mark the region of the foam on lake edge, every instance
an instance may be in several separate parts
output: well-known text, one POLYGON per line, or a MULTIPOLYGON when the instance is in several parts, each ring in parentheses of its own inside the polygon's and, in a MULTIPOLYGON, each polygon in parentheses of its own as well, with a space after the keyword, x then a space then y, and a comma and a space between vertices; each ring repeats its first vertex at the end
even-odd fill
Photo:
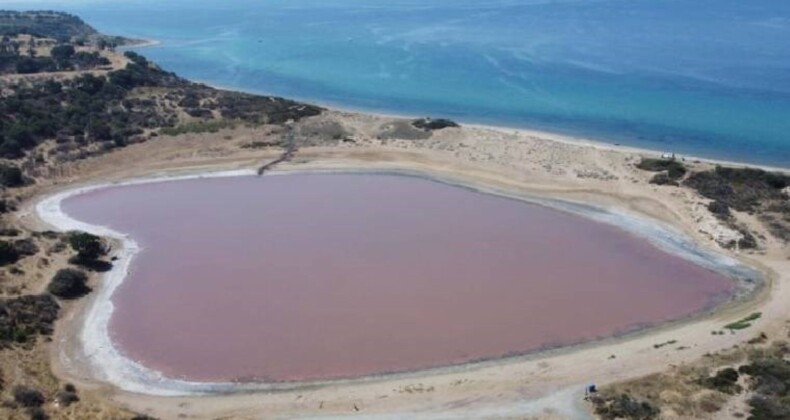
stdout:
MULTIPOLYGON (((218 393, 283 390, 324 383, 359 381, 370 378, 304 383, 240 383, 228 382, 204 383, 169 378, 160 373, 124 356, 113 344, 109 332, 109 324, 114 308, 111 297, 129 271, 131 262, 141 247, 128 235, 103 226, 92 225, 73 219, 62 211, 61 202, 73 196, 108 187, 203 178, 251 176, 256 173, 251 169, 127 180, 123 182, 99 184, 74 188, 46 197, 36 204, 36 212, 41 220, 61 231, 79 230, 118 240, 123 244, 112 269, 104 275, 104 281, 86 312, 84 322, 79 334, 80 351, 88 360, 97 378, 126 391, 157 396, 179 396, 218 393)), ((353 171, 321 171, 312 170, 308 172, 369 173, 415 176, 479 192, 497 195, 539 205, 574 214, 599 222, 613 225, 646 239, 658 248, 737 280, 738 290, 732 299, 742 298, 755 291, 763 282, 761 273, 732 258, 702 247, 678 230, 653 220, 616 210, 603 208, 576 202, 532 196, 522 196, 495 189, 475 188, 450 180, 409 171, 353 171)), ((284 175, 292 172, 266 174, 267 176, 284 175)), ((435 368, 422 371, 432 371, 445 368, 435 368)))

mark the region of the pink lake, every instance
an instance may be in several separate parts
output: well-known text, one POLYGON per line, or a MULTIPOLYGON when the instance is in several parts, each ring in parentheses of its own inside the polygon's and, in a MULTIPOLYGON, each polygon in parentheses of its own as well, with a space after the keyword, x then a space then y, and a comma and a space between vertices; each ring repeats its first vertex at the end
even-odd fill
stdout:
POLYGON ((595 339, 694 314, 726 298, 735 287, 729 278, 658 249, 646 240, 618 228, 561 211, 413 177, 366 174, 299 174, 278 176, 199 179, 105 188, 64 200, 62 209, 74 218, 129 234, 143 247, 132 263, 130 275, 112 297, 115 308, 110 324, 111 339, 126 356, 169 377, 199 381, 309 381, 408 371, 518 354, 595 339))

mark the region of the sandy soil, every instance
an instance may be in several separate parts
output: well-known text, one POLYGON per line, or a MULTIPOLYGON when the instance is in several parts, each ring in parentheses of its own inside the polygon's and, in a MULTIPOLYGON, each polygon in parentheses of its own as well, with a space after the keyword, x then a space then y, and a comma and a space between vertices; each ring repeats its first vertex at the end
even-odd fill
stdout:
MULTIPOLYGON (((790 248, 772 239, 756 221, 742 216, 751 229, 766 236, 764 249, 751 253, 722 250, 718 244, 740 235, 720 224, 706 209, 707 201, 688 189, 648 185, 649 174, 633 168, 642 151, 588 143, 546 133, 473 127, 443 130, 426 139, 406 135, 393 136, 392 118, 333 111, 298 124, 302 144, 293 161, 277 167, 279 171, 340 169, 407 170, 475 186, 503 190, 513 194, 533 194, 585 202, 650 217, 676 227, 700 243, 760 269, 769 281, 768 286, 750 301, 723 307, 713 314, 634 335, 530 356, 442 371, 434 371, 273 392, 185 397, 159 397, 125 392, 95 379, 96 375, 77 338, 86 308, 92 303, 90 298, 71 306, 57 328, 50 354, 55 376, 76 383, 91 398, 109 400, 123 408, 164 418, 250 418, 359 416, 364 417, 516 417, 575 418, 588 416, 588 408, 581 400, 584 385, 592 382, 601 385, 660 371, 672 366, 692 362, 705 354, 734 346, 762 331, 769 335, 782 330, 789 314, 786 303, 790 297, 790 248), (764 314, 754 327, 731 334, 711 335, 713 331, 757 309, 764 314), (674 340, 676 345, 654 348, 655 344, 674 340), (345 140, 329 141, 340 129, 345 140)), ((44 228, 32 208, 41 197, 81 184, 109 182, 128 178, 256 167, 279 153, 279 149, 248 149, 240 146, 281 134, 265 127, 166 138, 130 146, 118 152, 52 169, 48 181, 28 190, 29 198, 19 213, 20 221, 31 228, 44 228)), ((688 163, 702 169, 711 163, 688 163)))

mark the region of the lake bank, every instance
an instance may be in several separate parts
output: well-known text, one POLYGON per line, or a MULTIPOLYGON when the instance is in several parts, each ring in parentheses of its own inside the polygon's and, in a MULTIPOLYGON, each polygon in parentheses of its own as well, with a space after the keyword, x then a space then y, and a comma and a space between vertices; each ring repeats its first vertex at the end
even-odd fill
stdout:
MULTIPOLYGON (((301 388, 312 384, 301 382, 279 386, 275 384, 247 385, 241 384, 201 383, 169 379, 160 373, 147 369, 124 356, 110 340, 109 324, 113 306, 110 299, 115 289, 120 285, 129 269, 132 257, 139 252, 140 246, 124 234, 75 221, 61 212, 59 208, 60 201, 70 195, 86 194, 89 190, 79 189, 58 195, 39 204, 38 211, 47 222, 53 223, 65 230, 78 229, 124 241, 124 250, 116 263, 115 273, 108 276, 109 281, 86 319, 88 326, 83 332, 81 345, 99 362, 95 367, 100 374, 126 390, 168 395, 186 392, 227 392, 235 389, 240 391, 258 389, 301 388)), ((739 267, 735 262, 695 248, 689 241, 648 221, 639 220, 623 214, 610 213, 606 210, 565 202, 509 195, 515 200, 524 200, 596 220, 603 223, 621 226, 636 234, 649 236, 649 240, 664 250, 737 278, 738 290, 735 297, 726 299, 729 305, 755 292, 760 283, 756 273, 751 273, 744 267, 739 267), (747 279, 754 282, 745 283, 747 279)), ((192 175, 197 178, 240 176, 238 172, 221 173, 192 175)), ((169 178, 133 181, 131 185, 153 182, 166 182, 169 178)), ((632 327, 626 330, 642 331, 646 327, 632 327)), ((93 191, 108 187, 88 187, 93 191)), ((618 336, 634 334, 619 333, 618 336)), ((708 313, 707 305, 703 312, 708 313)), ((504 364, 510 359, 503 359, 504 364)), ((429 369, 438 372, 442 370, 429 369)))
MULTIPOLYGON (((625 375, 643 372, 651 366, 663 366, 655 361, 642 365, 646 358, 661 356, 688 360, 703 352, 733 343, 740 339, 740 333, 732 336, 712 337, 710 331, 720 327, 726 318, 736 318, 746 311, 753 310, 755 303, 746 302, 741 306, 695 320, 682 322, 678 325, 673 324, 657 330, 652 330, 618 339, 612 339, 563 350, 546 352, 516 360, 482 364, 472 369, 463 368, 394 376, 389 379, 373 379, 357 385, 352 382, 341 382, 281 392, 266 399, 266 407, 296 413, 312 412, 317 415, 324 410, 343 410, 359 397, 370 410, 400 411, 404 407, 412 406, 404 400, 395 398, 387 389, 419 383, 429 386, 441 387, 443 398, 461 398, 459 392, 482 392, 477 386, 470 389, 463 387, 450 392, 454 387, 447 388, 451 382, 484 378, 496 371, 497 385, 487 380, 479 383, 501 390, 509 389, 511 380, 498 376, 510 372, 504 376, 517 375, 525 369, 530 371, 545 361, 556 367, 552 360, 577 360, 588 374, 595 376, 597 382, 604 383, 607 377, 617 378, 607 373, 593 373, 601 363, 594 360, 605 360, 613 353, 617 354, 617 361, 602 365, 598 368, 617 366, 617 371, 625 375), (287 396, 293 393, 308 393, 313 398, 321 398, 325 403, 321 410, 317 401, 293 412, 287 396), (640 349, 662 341, 676 340, 693 349, 681 352, 657 350, 643 354, 640 349), (376 395, 389 394, 388 402, 376 400, 376 395), (695 341, 700 345, 689 345, 695 341)), ((523 168, 529 176, 529 182, 515 176, 501 163, 492 164, 470 161, 462 156, 456 156, 459 149, 453 147, 443 152, 440 150, 449 144, 442 140, 433 140, 419 147, 405 148, 397 141, 382 145, 356 144, 338 148, 304 148, 299 151, 294 162, 286 165, 280 169, 305 170, 345 170, 362 167, 375 171, 406 170, 425 174, 430 173, 441 180, 454 179, 457 183, 492 189, 500 192, 510 190, 520 195, 530 191, 535 194, 596 203, 605 207, 626 209, 630 212, 647 213, 649 217, 655 217, 677 226, 679 218, 673 217, 667 218, 668 213, 666 208, 656 212, 655 201, 651 198, 647 207, 644 199, 638 198, 646 193, 653 196, 657 193, 666 199, 665 205, 671 205, 674 210, 686 214, 685 206, 675 198, 665 196, 664 192, 669 190, 658 187, 648 187, 644 184, 629 185, 612 179, 584 178, 561 176, 553 174, 543 164, 533 169, 523 168), (544 183, 538 173, 542 173, 548 177, 544 183), (624 197, 632 197, 624 201, 624 197), (606 191, 604 195, 597 195, 606 191)), ((182 167, 189 172, 205 171, 198 168, 210 163, 211 167, 232 169, 246 166, 253 170, 255 162, 271 154, 265 151, 253 152, 231 152, 233 144, 244 144, 247 134, 245 129, 233 135, 239 137, 230 144, 222 140, 226 133, 185 136, 167 142, 133 146, 116 157, 109 156, 89 166, 111 168, 115 159, 127 160, 140 153, 147 157, 138 162, 152 161, 152 164, 139 166, 135 171, 143 170, 148 174, 178 175, 180 171, 176 168, 182 167), (172 159, 177 156, 190 156, 189 149, 213 151, 196 160, 172 159), (228 152, 220 152, 224 148, 228 152)), ((183 411, 176 406, 186 402, 209 412, 220 413, 225 403, 253 407, 263 403, 241 395, 235 395, 226 399, 201 397, 200 401, 187 397, 156 399, 134 397, 134 394, 118 393, 114 391, 109 394, 137 407, 146 406, 155 403, 161 412, 174 414, 183 411)), ((558 154, 555 158, 561 158, 563 149, 568 148, 581 168, 596 168, 592 162, 611 158, 618 162, 623 162, 624 154, 573 145, 549 143, 545 152, 532 152, 540 154, 545 153, 558 154), (594 161, 589 160, 591 156, 595 156, 594 161)), ((559 382, 555 382, 563 370, 553 367, 529 381, 545 389, 556 389, 553 384, 569 384, 567 376, 559 382)), ((710 241, 699 236, 700 223, 688 219, 680 227, 698 241, 712 245, 710 241)), ((87 172, 88 179, 108 179, 104 170, 96 172, 87 172)), ((114 174, 110 179, 135 178, 134 172, 126 171, 120 174, 114 174)), ((613 163, 608 169, 619 176, 622 163, 613 163)), ((501 144, 495 139, 478 139, 484 144, 491 146, 501 144)), ((61 360, 59 370, 71 378, 71 370, 64 368, 61 360)), ((773 319, 770 311, 766 310, 765 319, 773 319)), ((501 403, 505 404, 510 393, 506 392, 501 403)), ((765 295, 761 294, 757 302, 764 302, 765 295)), ((628 169, 628 173, 638 176, 634 169, 628 169)), ((546 394, 536 391, 535 398, 546 394)), ((467 137, 461 136, 460 141, 469 141, 467 137)), ((775 296, 773 291, 771 295, 771 303, 775 296)), ((773 280, 774 274, 769 274, 769 278, 773 280)), ((769 286, 765 293, 774 288, 769 286)), ((71 358, 70 363, 79 360, 71 358)), ((532 140, 527 145, 536 143, 532 140)), ((80 328, 78 323, 73 328, 80 328)), ((583 382, 587 379, 577 378, 583 382)), ((530 163, 526 159, 523 164, 530 163)))

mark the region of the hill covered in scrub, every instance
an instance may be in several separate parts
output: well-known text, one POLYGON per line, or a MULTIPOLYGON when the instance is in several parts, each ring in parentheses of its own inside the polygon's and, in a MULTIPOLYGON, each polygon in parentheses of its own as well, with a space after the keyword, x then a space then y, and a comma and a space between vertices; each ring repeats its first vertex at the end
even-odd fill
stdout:
POLYGON ((0 411, 1 418, 46 418, 50 415, 69 416, 69 412, 81 413, 69 418, 88 418, 87 414, 107 409, 105 418, 139 418, 128 412, 98 403, 80 402, 73 385, 60 383, 39 356, 51 338, 54 323, 72 301, 90 293, 97 280, 96 272, 104 271, 112 265, 94 252, 86 252, 86 245, 102 244, 99 239, 77 234, 69 236, 50 232, 31 232, 20 226, 7 213, 14 211, 24 189, 46 179, 63 164, 113 152, 135 143, 162 141, 162 137, 242 126, 276 126, 320 114, 321 108, 285 99, 226 91, 191 82, 164 70, 137 53, 115 51, 116 46, 128 44, 128 39, 104 36, 75 16, 56 12, 0 12, 0 353, 0 398, 5 402, 0 411), (24 365, 24 369, 12 369, 9 363, 15 360, 24 365))
POLYGON ((49 11, 28 11, 24 12, 12 11, 0 11, 0 35, 10 37, 27 34, 40 38, 50 38, 60 42, 68 42, 72 41, 85 43, 90 40, 104 39, 109 40, 113 39, 120 40, 124 38, 102 36, 92 27, 76 16, 61 12, 49 11))
POLYGON ((90 156, 132 143, 138 143, 158 135, 162 129, 172 129, 190 120, 248 124, 278 124, 321 113, 319 108, 279 98, 263 97, 217 90, 187 81, 173 74, 162 70, 135 53, 127 52, 126 56, 130 61, 125 68, 109 72, 105 75, 81 74, 66 80, 49 80, 11 85, 0 101, 0 157, 8 159, 22 159, 43 142, 54 141, 55 145, 47 154, 36 156, 38 162, 71 160, 90 156))

